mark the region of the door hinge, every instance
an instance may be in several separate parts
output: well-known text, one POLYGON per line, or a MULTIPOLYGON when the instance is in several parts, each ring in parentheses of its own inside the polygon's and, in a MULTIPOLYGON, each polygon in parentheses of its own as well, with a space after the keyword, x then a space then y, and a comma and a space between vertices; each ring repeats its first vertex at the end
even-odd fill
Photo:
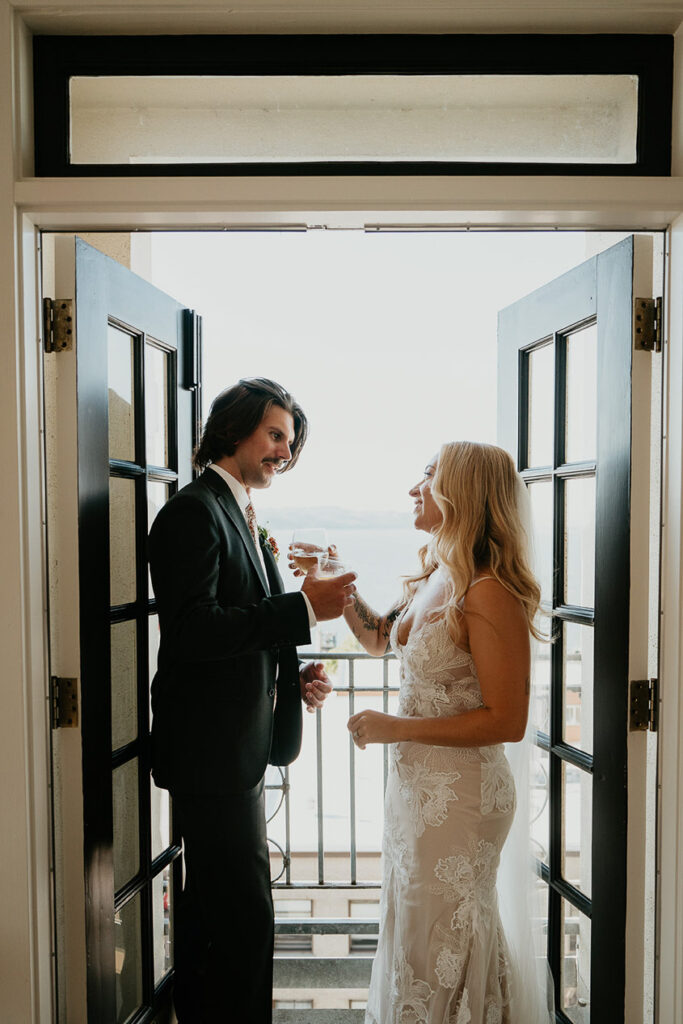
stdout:
POLYGON ((630 706, 629 731, 657 731, 658 725, 658 678, 647 680, 631 680, 630 685, 630 706))
POLYGON ((73 299, 57 299, 43 298, 43 341, 45 353, 51 353, 73 349, 74 334, 73 311, 73 299))
POLYGON ((78 726, 78 707, 77 678, 51 676, 51 701, 52 729, 71 728, 78 726))
POLYGON ((662 297, 655 298, 635 298, 633 310, 633 341, 635 349, 656 352, 660 352, 662 345, 662 297))

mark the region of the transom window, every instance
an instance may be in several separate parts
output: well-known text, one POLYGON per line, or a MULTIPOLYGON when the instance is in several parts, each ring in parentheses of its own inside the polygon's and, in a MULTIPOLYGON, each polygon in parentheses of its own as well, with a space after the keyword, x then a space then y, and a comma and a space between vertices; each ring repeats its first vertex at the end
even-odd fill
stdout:
POLYGON ((34 40, 36 175, 289 174, 538 174, 569 173, 663 175, 670 174, 673 40, 671 36, 350 36, 38 37, 34 40))

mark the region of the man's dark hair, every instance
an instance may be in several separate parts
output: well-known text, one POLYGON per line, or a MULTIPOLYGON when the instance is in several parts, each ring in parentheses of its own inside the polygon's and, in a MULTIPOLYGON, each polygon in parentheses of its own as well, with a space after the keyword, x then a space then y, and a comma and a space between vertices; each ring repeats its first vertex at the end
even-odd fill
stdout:
POLYGON ((294 438, 291 448, 291 458, 279 472, 287 471, 295 465, 306 440, 308 429, 307 419, 302 409, 290 394, 276 382, 265 378, 240 379, 236 384, 222 392, 213 402, 204 429, 201 441, 194 453, 193 462, 197 469, 202 469, 224 456, 233 456, 238 443, 252 434, 270 408, 275 405, 290 413, 294 422, 294 438))

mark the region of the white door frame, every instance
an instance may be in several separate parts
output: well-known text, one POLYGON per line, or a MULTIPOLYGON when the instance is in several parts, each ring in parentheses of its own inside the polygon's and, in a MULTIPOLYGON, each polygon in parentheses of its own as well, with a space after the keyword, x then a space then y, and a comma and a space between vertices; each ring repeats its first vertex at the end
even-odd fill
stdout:
MULTIPOLYGON (((0 1003, 8 1019, 45 1023, 52 1020, 49 774, 49 745, 43 471, 38 245, 40 229, 99 230, 308 226, 334 229, 423 226, 621 230, 670 228, 664 471, 660 761, 661 876, 658 937, 660 960, 658 995, 660 1024, 683 1019, 683 726, 683 705, 677 684, 683 670, 681 573, 683 558, 683 179, 445 177, 413 178, 214 178, 201 180, 177 178, 37 180, 23 176, 30 163, 30 37, 19 9, 30 6, 19 0, 0 0, 0 151, 12 158, 0 160, 0 288, 5 310, 0 347, 0 475, 3 490, 0 554, 3 703, 0 723, 0 860, 2 864, 0 937, 6 990, 0 991, 0 1003)), ((91 3, 70 6, 87 11, 91 3)))

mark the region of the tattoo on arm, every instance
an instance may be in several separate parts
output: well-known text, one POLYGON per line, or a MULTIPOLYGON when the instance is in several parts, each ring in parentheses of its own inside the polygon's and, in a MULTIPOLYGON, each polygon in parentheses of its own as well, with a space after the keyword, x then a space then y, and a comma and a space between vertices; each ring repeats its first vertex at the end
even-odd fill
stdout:
POLYGON ((356 592, 354 595, 354 605, 356 613, 363 627, 369 631, 377 632, 379 627, 380 621, 379 617, 363 600, 356 592))
POLYGON ((401 607, 397 606, 386 615, 383 632, 383 636, 388 639, 390 635, 393 622, 397 619, 401 611, 401 607))
POLYGON ((530 692, 530 677, 527 677, 525 681, 525 695, 529 696, 530 692))

